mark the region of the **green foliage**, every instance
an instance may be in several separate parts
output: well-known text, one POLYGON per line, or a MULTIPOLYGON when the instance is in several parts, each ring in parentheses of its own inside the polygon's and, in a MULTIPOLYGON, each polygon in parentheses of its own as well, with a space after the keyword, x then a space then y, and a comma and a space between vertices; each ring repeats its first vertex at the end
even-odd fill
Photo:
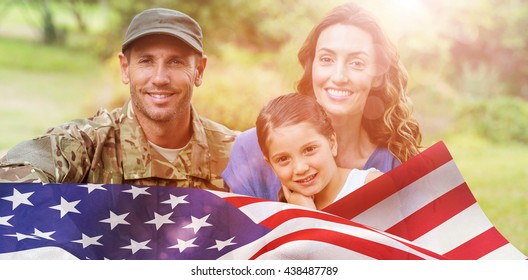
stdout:
POLYGON ((474 130, 478 134, 496 143, 501 142, 511 142, 528 143, 528 103, 518 98, 502 96, 486 99, 480 99, 461 106, 460 119, 460 126, 470 130, 474 130))
POLYGON ((45 72, 49 71, 56 72, 75 72, 92 71, 98 65, 98 61, 89 52, 81 51, 77 49, 54 46, 47 46, 25 40, 4 38, 0 37, 0 51, 3 55, 0 56, 0 68, 45 72))

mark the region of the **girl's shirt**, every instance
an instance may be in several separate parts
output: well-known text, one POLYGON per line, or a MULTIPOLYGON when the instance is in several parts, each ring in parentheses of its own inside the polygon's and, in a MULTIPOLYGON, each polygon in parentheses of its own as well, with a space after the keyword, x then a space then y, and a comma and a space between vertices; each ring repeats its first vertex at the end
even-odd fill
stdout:
POLYGON ((350 172, 342 188, 334 200, 334 202, 335 202, 352 192, 364 185, 366 181, 367 176, 373 171, 374 171, 378 170, 377 169, 372 167, 365 170, 353 169, 350 172))

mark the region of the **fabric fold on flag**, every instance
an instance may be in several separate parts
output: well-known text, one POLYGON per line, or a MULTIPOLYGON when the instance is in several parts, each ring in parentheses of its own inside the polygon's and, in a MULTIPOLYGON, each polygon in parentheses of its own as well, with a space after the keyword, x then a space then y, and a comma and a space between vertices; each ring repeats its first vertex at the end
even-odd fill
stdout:
POLYGON ((526 256, 505 239, 489 220, 477 202, 444 143, 438 142, 421 153, 324 209, 325 211, 403 238, 450 259, 526 259, 526 256))

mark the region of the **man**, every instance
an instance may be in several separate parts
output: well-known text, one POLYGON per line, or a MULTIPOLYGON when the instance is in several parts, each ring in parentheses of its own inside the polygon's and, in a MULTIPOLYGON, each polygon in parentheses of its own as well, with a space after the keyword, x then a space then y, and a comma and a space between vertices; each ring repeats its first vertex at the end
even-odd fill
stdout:
POLYGON ((201 85, 207 58, 203 53, 201 29, 197 22, 187 15, 173 10, 156 8, 147 10, 137 15, 129 25, 119 58, 123 83, 130 86, 130 99, 123 107, 109 112, 102 109, 92 118, 75 120, 49 130, 44 136, 20 143, 9 151, 0 161, 0 181, 23 182, 34 181, 53 182, 106 183, 148 185, 168 185, 227 191, 220 176, 227 163, 232 143, 237 133, 219 124, 199 116, 191 104, 193 88, 201 85))

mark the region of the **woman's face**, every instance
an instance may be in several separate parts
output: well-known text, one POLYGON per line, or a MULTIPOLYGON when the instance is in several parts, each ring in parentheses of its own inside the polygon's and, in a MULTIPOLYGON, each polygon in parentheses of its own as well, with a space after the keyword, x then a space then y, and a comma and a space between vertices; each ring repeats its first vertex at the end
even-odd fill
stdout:
POLYGON ((351 25, 336 24, 328 27, 322 31, 317 41, 312 69, 313 87, 317 100, 331 116, 350 116, 357 115, 362 116, 364 107, 375 77, 375 50, 372 36, 363 30, 351 25))

